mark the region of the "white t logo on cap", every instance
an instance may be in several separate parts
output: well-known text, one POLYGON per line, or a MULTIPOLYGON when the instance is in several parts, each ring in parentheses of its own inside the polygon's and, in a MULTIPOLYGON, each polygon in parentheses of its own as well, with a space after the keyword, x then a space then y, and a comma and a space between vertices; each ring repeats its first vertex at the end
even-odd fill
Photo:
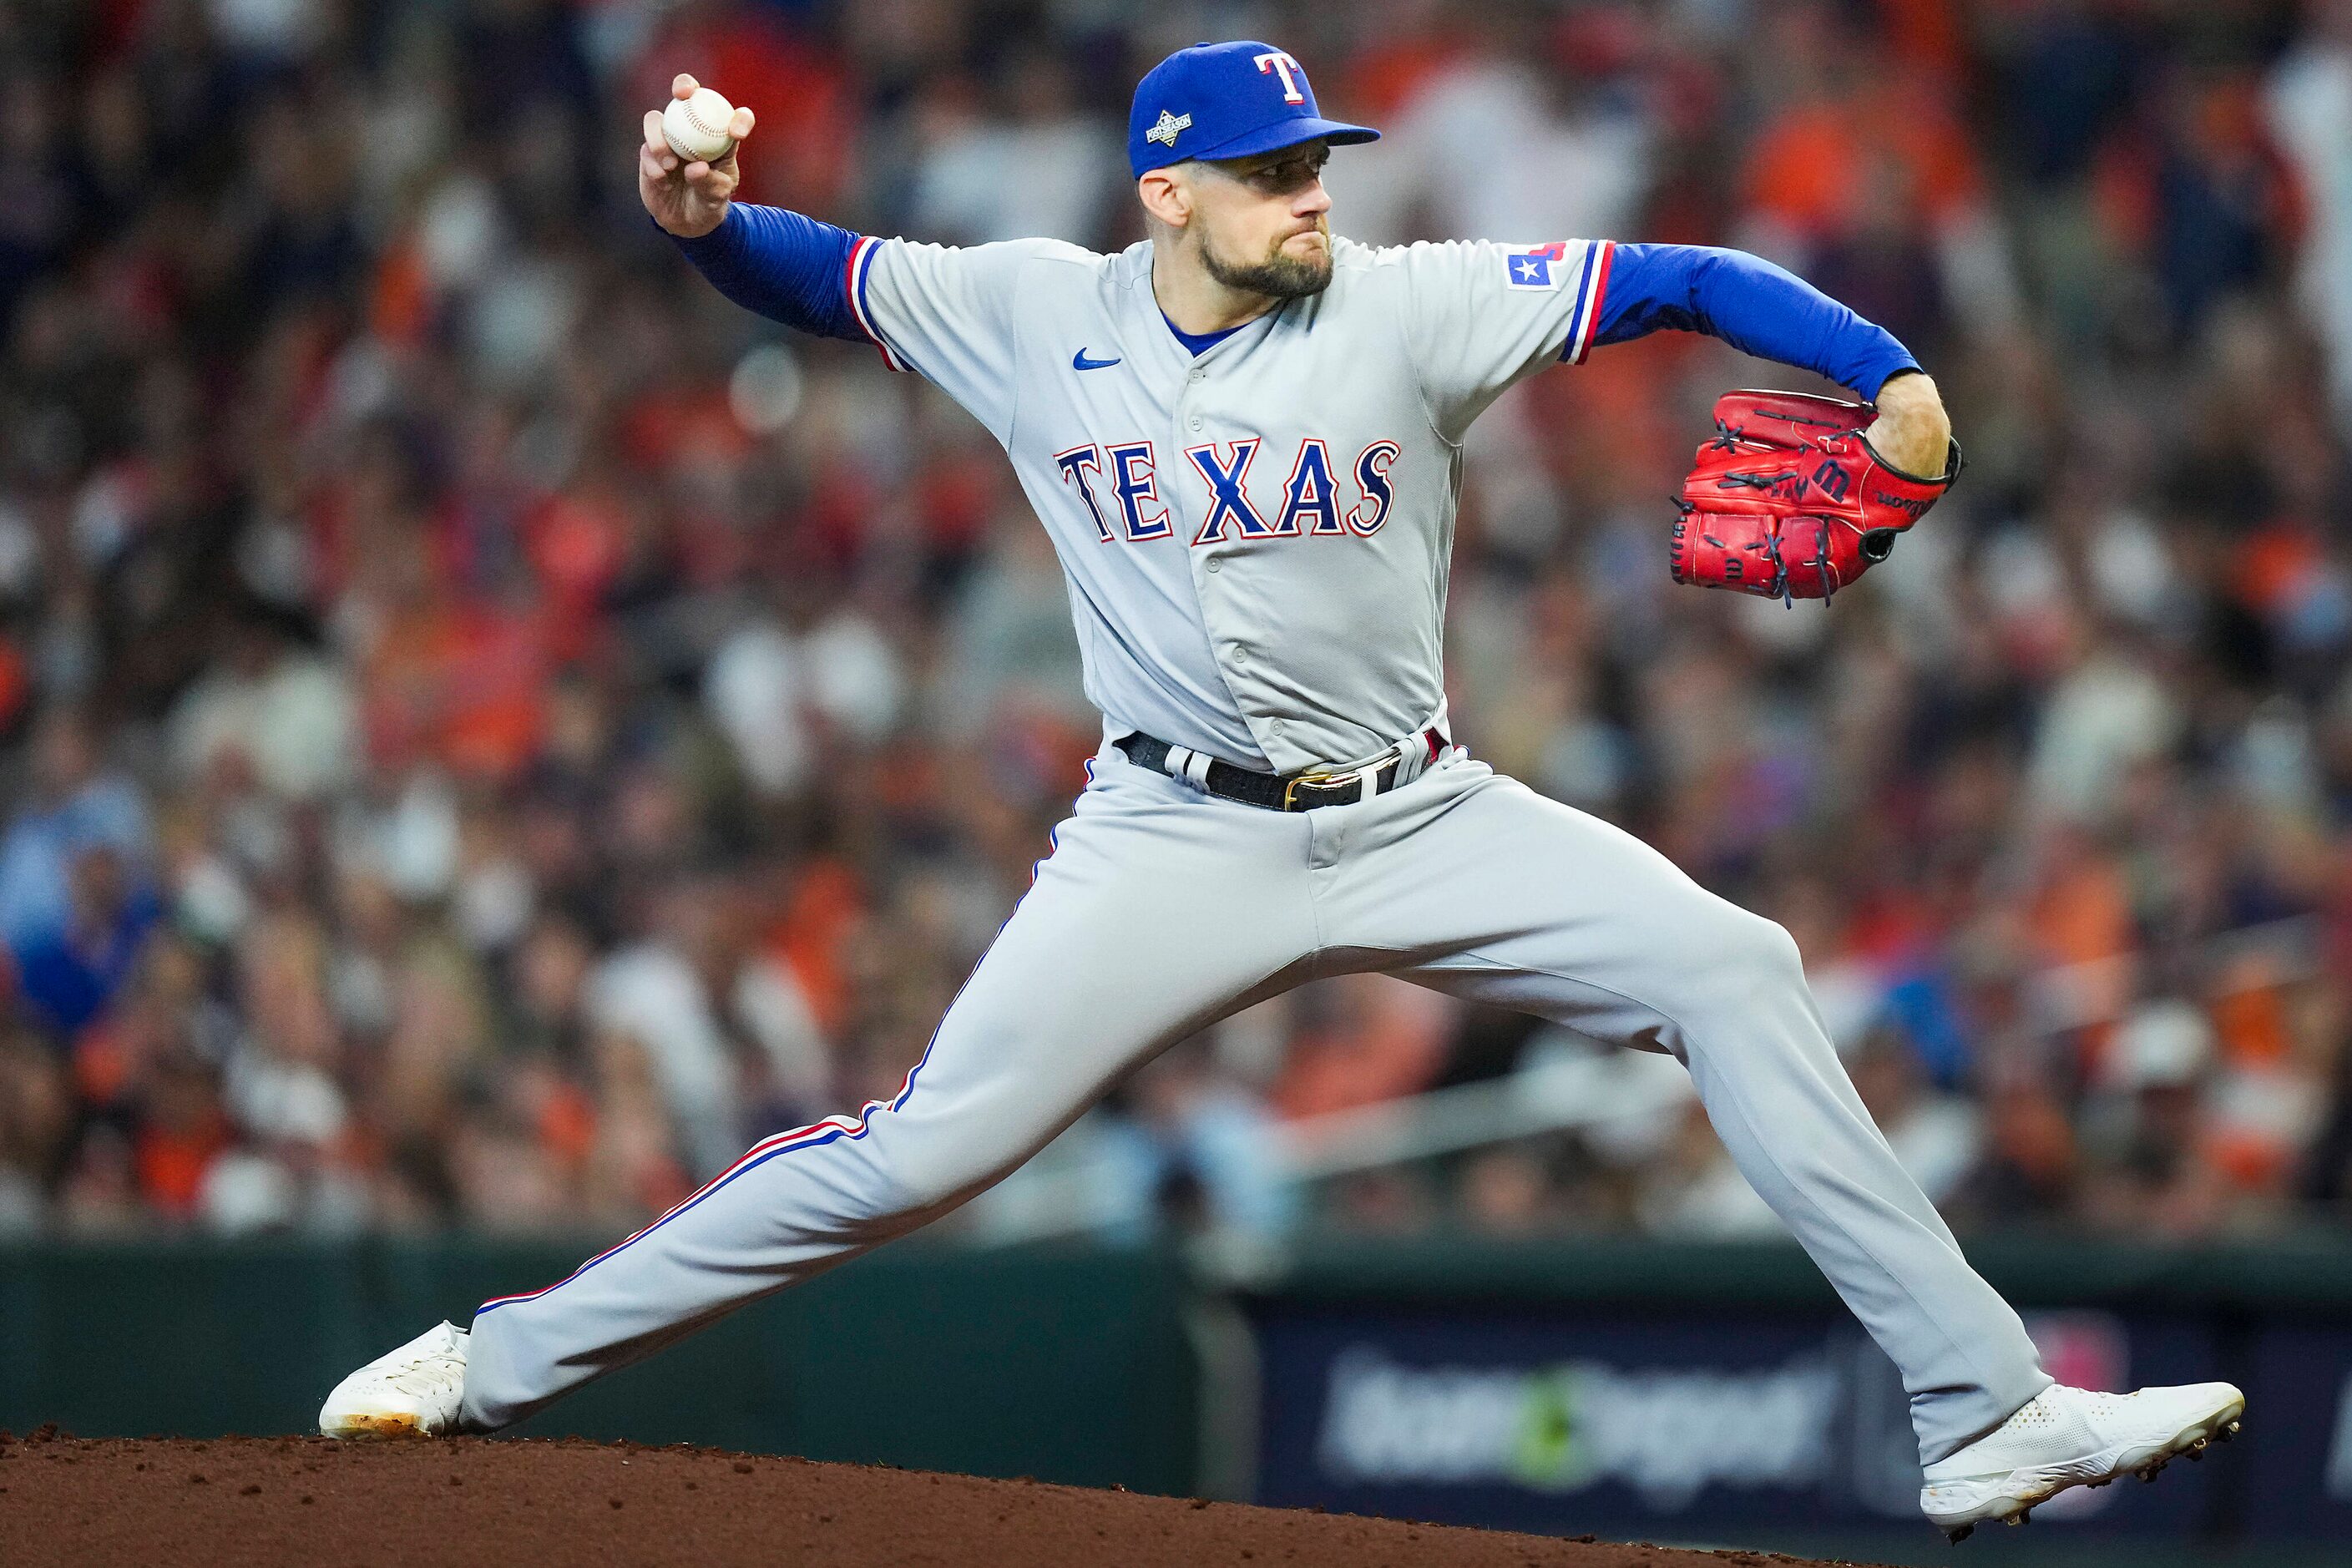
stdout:
POLYGON ((1284 51, 1272 51, 1254 58, 1261 75, 1272 72, 1278 75, 1283 85, 1285 101, 1293 104, 1304 102, 1304 96, 1293 76, 1294 70, 1303 77, 1305 72, 1295 58, 1284 51))

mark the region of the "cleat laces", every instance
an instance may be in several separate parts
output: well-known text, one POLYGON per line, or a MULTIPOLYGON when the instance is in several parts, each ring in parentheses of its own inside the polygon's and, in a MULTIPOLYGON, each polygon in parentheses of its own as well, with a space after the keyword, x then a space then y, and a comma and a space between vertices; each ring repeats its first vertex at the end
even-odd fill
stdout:
POLYGON ((464 1359, 451 1352, 432 1352, 401 1363, 383 1374, 383 1380, 388 1386, 408 1394, 422 1396, 463 1376, 464 1359))

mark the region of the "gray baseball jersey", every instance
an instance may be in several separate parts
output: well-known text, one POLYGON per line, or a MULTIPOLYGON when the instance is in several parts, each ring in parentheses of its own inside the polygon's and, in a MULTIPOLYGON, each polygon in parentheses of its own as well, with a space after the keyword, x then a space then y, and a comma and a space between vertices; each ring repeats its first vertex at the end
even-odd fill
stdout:
POLYGON ((1328 289, 1284 304, 1193 357, 1170 330, 1151 290, 1149 242, 1108 258, 1055 241, 1020 241, 962 249, 890 239, 862 241, 851 258, 851 301, 894 365, 920 372, 975 415, 1006 448, 1028 500, 1054 538, 1067 579, 1090 697, 1110 721, 1236 763, 1284 773, 1364 758, 1426 723, 1441 700, 1443 622, 1465 430, 1513 382, 1561 358, 1580 359, 1593 330, 1612 247, 1603 241, 1514 247, 1482 241, 1375 249, 1339 238, 1328 289))
MULTIPOLYGON (((1684 1060, 1728 1151, 1903 1372, 1924 1460, 1936 1460, 1999 1423, 2048 1384, 2017 1315, 1979 1279, 1871 1122, 1826 1037, 1787 932, 1699 888, 1653 849, 1446 748, 1388 793, 1298 813, 1237 805, 1135 763, 1107 743, 1050 855, 897 1096, 769 1138, 671 1212, 548 1289, 486 1302, 474 1317, 463 1408, 468 1425, 494 1429, 757 1297, 799 1282, 946 1212, 1020 1164, 1140 1061, 1252 1002, 1315 976, 1371 969, 1684 1060)), ((1608 244, 1422 246, 1382 251, 1339 241, 1331 287, 1252 322, 1193 358, 1158 312, 1146 245, 1108 258, 1042 241, 956 249, 864 238, 848 255, 850 300, 886 356, 945 387, 1003 442, 1065 563, 1092 695, 1109 721, 1220 758, 1286 771, 1363 759, 1423 726, 1441 703, 1441 629, 1464 429, 1513 380, 1588 346, 1611 254, 1608 244)))

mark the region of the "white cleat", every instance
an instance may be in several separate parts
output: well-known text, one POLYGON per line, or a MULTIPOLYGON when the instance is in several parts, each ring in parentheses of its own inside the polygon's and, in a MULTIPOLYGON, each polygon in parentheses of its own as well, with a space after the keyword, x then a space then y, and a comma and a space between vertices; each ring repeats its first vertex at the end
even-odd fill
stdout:
POLYGON ((459 1430, 469 1333, 445 1321, 419 1337, 349 1374, 331 1393, 320 1413, 320 1431, 335 1438, 436 1436, 459 1430))
POLYGON ((2062 1490, 2079 1485, 2104 1486, 2127 1471, 2149 1481, 2176 1456, 2200 1458, 2210 1441, 2228 1441, 2237 1433, 2246 1401, 2239 1389, 2224 1382, 2143 1389, 2124 1396, 2053 1384, 1989 1434, 1926 1468, 1921 1494, 1922 1511, 1956 1543, 1987 1520, 2023 1525, 2032 1508, 2062 1490))

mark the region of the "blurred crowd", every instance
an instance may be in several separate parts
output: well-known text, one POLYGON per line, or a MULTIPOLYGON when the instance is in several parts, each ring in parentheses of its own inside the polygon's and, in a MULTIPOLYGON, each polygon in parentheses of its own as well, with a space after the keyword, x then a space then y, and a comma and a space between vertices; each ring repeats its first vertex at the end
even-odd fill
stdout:
MULTIPOLYGON (((0 1234, 625 1226, 679 1198, 756 1137, 891 1095, 1015 899, 1097 743, 1053 555, 985 433, 933 390, 853 346, 801 340, 721 302, 646 222, 631 182, 639 117, 685 69, 758 111, 744 192, 866 231, 966 243, 1045 233, 1108 249, 1140 237, 1119 154, 1130 85, 1163 51, 1204 37, 1267 36, 1306 60, 1326 110, 1390 132, 1333 162, 1334 230, 1364 240, 1590 236, 1742 246, 1788 264, 1905 338, 1946 389, 1970 467, 1952 498, 1833 611, 1676 589, 1665 572, 1666 500, 1720 389, 1808 381, 1679 333, 1612 349, 1520 387, 1474 431, 1452 584, 1455 729, 1475 755, 1655 842, 1695 877, 1796 933, 1830 1026, 1895 1148, 1963 1228, 2045 1225, 2167 1238, 2352 1220, 2352 12, 2348 0, 1692 0, 1118 5, 1107 0, 9 0, 0 39, 0 1234)), ((959 1223, 984 1236, 1186 1226, 1734 1235, 1771 1226, 1662 1065, 1371 975, 1318 983, 1175 1047, 959 1223), (1363 1107, 1434 1090, 1473 1109, 1565 1068, 1585 1087, 1549 1124, 1425 1159, 1317 1160, 1363 1107)))

